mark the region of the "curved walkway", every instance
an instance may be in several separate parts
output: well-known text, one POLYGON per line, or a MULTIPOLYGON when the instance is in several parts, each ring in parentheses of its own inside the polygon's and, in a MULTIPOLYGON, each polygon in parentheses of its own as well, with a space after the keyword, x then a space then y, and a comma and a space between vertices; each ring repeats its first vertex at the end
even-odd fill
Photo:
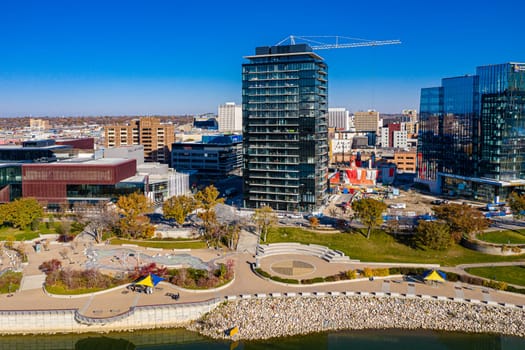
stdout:
MULTIPOLYGON (((25 290, 14 293, 13 296, 0 295, 0 310, 42 310, 77 309, 81 315, 94 318, 117 317, 134 307, 160 305, 172 305, 198 302, 215 298, 240 297, 250 295, 274 295, 318 293, 393 293, 408 295, 423 295, 450 299, 459 298, 491 302, 501 304, 525 305, 525 295, 507 293, 481 287, 449 282, 437 285, 430 285, 413 281, 404 281, 399 276, 385 279, 343 281, 313 285, 288 285, 266 280, 254 274, 250 268, 257 262, 254 255, 243 253, 230 253, 226 254, 213 250, 195 250, 190 253, 206 261, 224 262, 228 259, 235 259, 235 280, 228 286, 219 290, 207 291, 197 291, 183 290, 166 283, 159 284, 155 289, 153 294, 140 294, 120 288, 103 294, 56 298, 46 295, 42 289, 25 290), (180 299, 174 301, 168 294, 177 291, 180 295, 180 299)), ((400 266, 404 264, 383 264, 347 262, 330 263, 318 257, 302 254, 285 254, 258 258, 260 264, 266 271, 274 262, 297 259, 306 262, 314 267, 313 271, 301 278, 333 275, 341 271, 369 266, 400 266)), ((63 246, 55 246, 49 252, 37 253, 30 253, 30 264, 24 270, 24 274, 36 274, 39 264, 63 249, 63 246)), ((74 268, 81 266, 82 255, 73 250, 71 254, 74 268)), ((416 265, 426 267, 430 265, 416 265)), ((290 277, 283 274, 284 278, 290 277)))

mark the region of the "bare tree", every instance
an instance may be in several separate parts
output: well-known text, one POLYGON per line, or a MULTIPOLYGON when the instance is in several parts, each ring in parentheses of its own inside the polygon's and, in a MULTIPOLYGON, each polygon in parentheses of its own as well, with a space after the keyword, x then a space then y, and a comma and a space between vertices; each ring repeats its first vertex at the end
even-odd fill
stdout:
POLYGON ((261 208, 257 208, 253 214, 252 219, 256 224, 259 228, 259 235, 262 240, 266 242, 268 230, 275 225, 278 221, 276 214, 271 207, 267 206, 262 206, 261 208))
POLYGON ((95 239, 97 243, 101 243, 105 233, 109 233, 116 225, 119 219, 118 214, 114 208, 108 203, 100 202, 95 204, 87 204, 81 211, 77 212, 77 219, 87 224, 84 231, 95 239))

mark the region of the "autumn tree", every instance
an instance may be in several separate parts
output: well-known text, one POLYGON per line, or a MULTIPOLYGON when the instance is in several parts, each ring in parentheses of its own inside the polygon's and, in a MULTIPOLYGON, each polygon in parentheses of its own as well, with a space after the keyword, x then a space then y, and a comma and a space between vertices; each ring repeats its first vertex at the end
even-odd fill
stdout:
POLYGON ((148 198, 142 194, 138 193, 133 193, 128 195, 119 197, 119 198, 116 204, 117 206, 118 212, 121 216, 118 222, 118 228, 122 236, 134 238, 149 238, 153 236, 155 230, 146 214, 151 213, 152 211, 152 205, 148 198))
POLYGON ((319 225, 319 219, 317 217, 313 216, 309 218, 309 223, 312 228, 317 228, 319 225))
POLYGON ((525 195, 521 195, 515 192, 512 192, 508 199, 508 203, 514 217, 518 219, 520 219, 525 211, 525 195))
POLYGON ((478 209, 477 210, 466 204, 449 203, 439 206, 434 206, 433 210, 437 218, 444 221, 449 227, 452 237, 458 243, 463 235, 472 236, 473 234, 481 232, 489 227, 489 222, 478 209))
POLYGON ((444 250, 448 249, 453 241, 450 231, 449 227, 446 223, 434 221, 426 221, 420 220, 416 229, 416 234, 415 236, 416 242, 428 248, 435 250, 444 250))
POLYGON ((379 227, 383 223, 383 219, 382 214, 387 208, 386 204, 380 201, 376 200, 372 198, 364 198, 359 200, 352 203, 352 207, 354 211, 355 215, 361 222, 361 223, 367 227, 367 238, 369 240, 372 228, 379 227))
POLYGON ((196 204, 195 199, 189 196, 185 195, 181 195, 179 196, 174 196, 166 200, 163 204, 163 214, 165 218, 170 219, 174 219, 180 226, 184 223, 188 214, 189 214, 196 208, 196 204))
POLYGON ((32 228, 33 230, 32 224, 37 223, 42 219, 44 215, 43 208, 37 200, 33 198, 21 198, 6 204, 0 205, 0 224, 4 224, 6 223, 16 228, 23 229, 32 228))
POLYGON ((262 206, 262 207, 255 209, 254 213, 252 217, 254 222, 255 222, 259 229, 259 235, 263 241, 266 241, 267 237, 268 230, 277 223, 278 219, 276 214, 271 207, 267 206, 262 206))
POLYGON ((220 203, 224 203, 224 198, 219 198, 219 192, 214 185, 209 185, 202 190, 196 193, 194 197, 197 203, 197 207, 201 208, 205 210, 213 209, 216 205, 220 203))
POLYGON ((212 224, 216 221, 216 217, 214 209, 215 206, 220 203, 224 203, 224 199, 219 197, 219 191, 212 185, 210 185, 195 194, 196 207, 202 210, 198 211, 198 216, 203 222, 204 229, 206 236, 210 234, 209 230, 212 228, 212 224))

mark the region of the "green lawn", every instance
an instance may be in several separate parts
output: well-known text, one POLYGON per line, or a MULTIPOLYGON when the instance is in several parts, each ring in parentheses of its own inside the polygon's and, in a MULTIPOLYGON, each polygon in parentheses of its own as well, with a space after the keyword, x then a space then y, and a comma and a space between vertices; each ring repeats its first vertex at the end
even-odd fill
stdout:
POLYGON ((494 280, 507 282, 508 283, 523 286, 525 286, 525 265, 521 266, 506 266, 484 267, 472 268, 466 269, 467 272, 472 274, 494 280))
MULTIPOLYGON (((61 225, 61 221, 55 221, 53 222, 41 222, 39 225, 38 230, 33 231, 30 229, 21 230, 19 229, 7 226, 0 226, 0 241, 5 239, 10 236, 14 236, 16 241, 31 240, 35 238, 38 238, 40 234, 57 234, 57 227, 61 225)), ((73 221, 68 224, 74 225, 73 221)))
POLYGON ((37 231, 25 230, 21 230, 10 227, 5 226, 1 226, 3 227, 0 227, 0 240, 5 240, 10 236, 16 237, 15 238, 15 240, 18 241, 30 240, 39 237, 39 232, 37 231))
POLYGON ((436 263, 445 266, 453 266, 466 263, 508 261, 525 260, 525 254, 517 256, 496 256, 484 254, 465 248, 459 245, 454 245, 446 251, 439 251, 415 249, 397 241, 391 236, 380 230, 373 231, 370 240, 360 233, 316 233, 299 228, 278 227, 271 230, 268 235, 268 243, 287 242, 294 242, 318 244, 342 251, 352 259, 358 259, 365 262, 396 262, 419 263, 436 263))
POLYGON ((104 290, 103 288, 80 288, 72 290, 71 289, 67 289, 67 287, 61 286, 45 286, 47 292, 51 294, 64 295, 78 295, 92 293, 104 290))
POLYGON ((158 248, 169 249, 197 249, 208 248, 205 242, 200 240, 192 241, 182 240, 184 241, 175 241, 171 240, 161 241, 147 241, 135 240, 121 239, 115 238, 110 240, 111 244, 115 245, 126 244, 133 244, 144 247, 158 248))
POLYGON ((495 231, 485 232, 478 235, 477 236, 478 239, 486 242, 492 243, 503 244, 525 244, 525 234, 521 232, 517 231, 505 230, 500 231, 495 231))

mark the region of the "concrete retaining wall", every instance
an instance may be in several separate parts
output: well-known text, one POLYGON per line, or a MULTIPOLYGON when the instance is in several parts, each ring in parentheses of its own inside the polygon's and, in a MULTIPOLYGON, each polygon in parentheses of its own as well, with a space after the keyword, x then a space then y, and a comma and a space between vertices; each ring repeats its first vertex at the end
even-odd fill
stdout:
POLYGON ((75 309, 59 310, 21 311, 0 311, 0 334, 42 334, 65 333, 101 332, 118 331, 127 331, 137 329, 145 329, 162 328, 182 326, 190 321, 198 319, 204 314, 211 311, 220 303, 220 299, 212 299, 204 302, 169 305, 160 305, 136 307, 134 311, 129 317, 113 322, 87 325, 79 323, 75 320, 75 309))
POLYGON ((469 240, 463 239, 461 242, 462 245, 470 249, 478 251, 486 254, 495 255, 505 256, 518 255, 525 253, 525 244, 499 244, 489 243, 477 240, 469 240))
MULTIPOLYGON (((144 329, 179 327, 199 318, 206 313, 211 311, 219 305, 222 299, 216 298, 204 302, 170 305, 157 305, 136 307, 129 317, 113 322, 102 324, 96 322, 90 325, 80 324, 75 319, 75 310, 9 311, 0 311, 0 334, 44 334, 125 331, 144 329)), ((277 292, 265 294, 244 294, 240 296, 226 296, 225 300, 265 298, 275 298, 318 297, 346 295, 346 296, 387 297, 425 299, 432 299, 471 304, 483 304, 525 310, 525 305, 518 305, 471 299, 455 298, 448 298, 444 296, 435 296, 416 294, 408 294, 373 292, 361 292, 347 291, 345 292, 305 292, 301 293, 289 292, 284 293, 277 292)), ((103 323, 105 319, 100 319, 103 323)))

